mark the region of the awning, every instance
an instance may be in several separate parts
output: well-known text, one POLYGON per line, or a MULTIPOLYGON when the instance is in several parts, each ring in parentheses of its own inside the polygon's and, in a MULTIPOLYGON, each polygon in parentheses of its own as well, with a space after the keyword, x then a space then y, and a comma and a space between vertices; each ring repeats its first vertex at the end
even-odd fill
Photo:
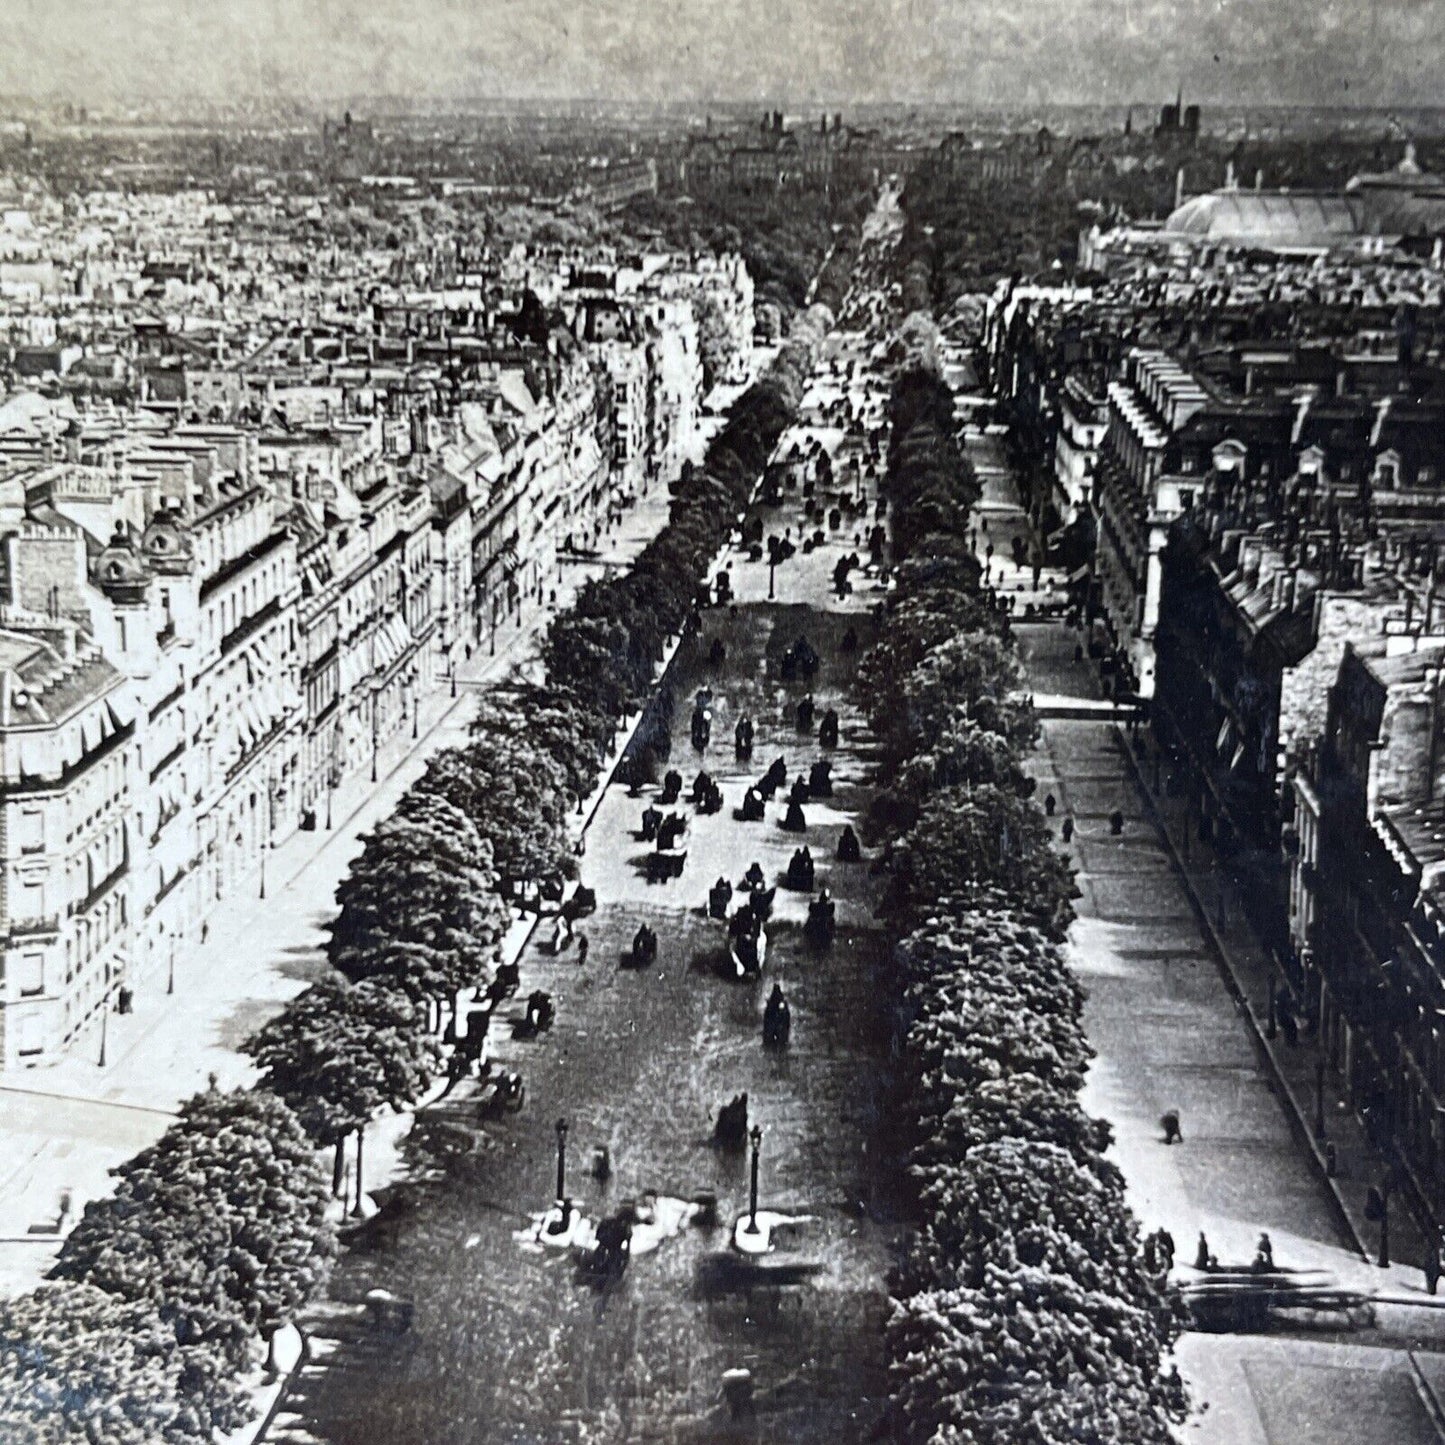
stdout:
POLYGON ((254 701, 250 696, 242 700, 236 711, 238 722, 238 734, 242 737, 241 751, 245 751, 265 736, 268 729, 254 701))
POLYGON ((387 671, 411 646, 412 638, 404 618, 399 615, 393 615, 385 620, 376 631, 376 658, 373 671, 378 673, 387 671))
POLYGON ((353 691, 368 671, 367 657, 365 648, 353 646, 341 654, 339 672, 339 688, 341 695, 345 696, 353 691))

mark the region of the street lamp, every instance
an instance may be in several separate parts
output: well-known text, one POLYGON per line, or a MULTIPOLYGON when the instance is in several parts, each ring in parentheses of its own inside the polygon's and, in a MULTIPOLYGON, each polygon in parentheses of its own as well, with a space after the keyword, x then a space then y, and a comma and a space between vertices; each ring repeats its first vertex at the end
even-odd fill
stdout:
POLYGON ((556 1121, 555 1128, 557 1143, 556 1184, 556 1196, 559 1207, 565 1209, 565 1157, 566 1139, 569 1127, 565 1119, 560 1118, 556 1121))
POLYGON ((175 990, 175 944, 173 940, 170 946, 167 987, 166 991, 168 995, 173 995, 175 990))
POLYGON ((768 596, 769 600, 775 599, 775 584, 776 560, 770 558, 769 567, 769 587, 768 596))
POLYGON ((758 1233, 757 1215, 759 1184, 760 1151, 763 1132, 761 1126, 755 1124, 750 1131, 750 1139, 752 1146, 752 1152, 750 1178, 750 1198, 749 1221, 745 1228, 747 1233, 754 1234, 758 1233))
POLYGON ((1390 1265, 1389 1222, 1389 1213, 1392 1179, 1388 1171, 1383 1179, 1380 1194, 1380 1237, 1378 1263, 1379 1267, 1387 1269, 1390 1265))

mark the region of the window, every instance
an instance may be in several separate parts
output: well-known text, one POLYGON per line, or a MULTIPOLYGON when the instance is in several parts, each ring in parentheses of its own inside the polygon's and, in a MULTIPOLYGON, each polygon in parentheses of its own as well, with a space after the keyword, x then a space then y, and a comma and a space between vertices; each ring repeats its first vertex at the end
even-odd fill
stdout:
POLYGON ((21 955, 17 972, 19 993, 23 996, 32 996, 44 993, 44 955, 38 951, 21 955))
POLYGON ((40 1054, 43 1049, 41 1021, 36 1014, 23 1014, 17 1022, 17 1053, 20 1057, 40 1054))
POLYGON ((42 918, 44 913, 45 892, 43 878, 21 878, 16 913, 17 918, 32 920, 42 918))
POLYGON ((33 808, 21 810, 16 823, 16 841, 19 851, 23 853, 44 851, 44 815, 42 810, 33 808))

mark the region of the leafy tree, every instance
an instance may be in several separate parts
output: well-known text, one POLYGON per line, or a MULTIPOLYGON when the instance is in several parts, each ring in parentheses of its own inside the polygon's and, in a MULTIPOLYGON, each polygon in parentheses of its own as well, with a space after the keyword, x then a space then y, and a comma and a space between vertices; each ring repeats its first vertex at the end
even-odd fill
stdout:
POLYGON ((1112 1138, 1107 1122, 1089 1117, 1070 1093, 1030 1072, 1018 1071, 1002 1077, 983 1080, 970 1092, 952 1092, 947 1110, 925 1124, 925 1133, 914 1154, 915 1167, 924 1172, 933 1165, 959 1159, 976 1147, 1012 1138, 1027 1142, 1054 1144, 1071 1152, 1082 1164, 1118 1177, 1115 1168, 1101 1157, 1112 1138))
POLYGON ((86 1283, 52 1283, 19 1298, 0 1301, 0 1437, 12 1445, 178 1445, 211 1441, 210 1430, 181 1396, 185 1361, 174 1332, 147 1303, 122 1299, 86 1283))
POLYGON ((418 787, 406 794, 395 815, 375 828, 336 893, 339 908, 328 945, 329 960, 352 980, 390 973, 410 989, 436 998, 486 979, 510 920, 498 897, 489 849, 466 814, 435 792, 418 787))
POLYGON ((361 1133, 376 1114, 386 1108, 399 1111, 416 1102, 437 1075, 441 1065, 441 1049, 427 1029, 425 1013, 400 989, 381 979, 354 984, 337 976, 326 978, 297 997, 241 1046, 262 1071, 259 1086, 281 1097, 316 1144, 335 1148, 333 1192, 340 1192, 343 1141, 351 1133, 361 1133))
POLYGON ((462 749, 450 749, 435 755, 414 791, 439 797, 468 818, 489 849, 502 889, 513 891, 521 885, 574 875, 576 866, 567 829, 568 815, 567 791, 563 769, 529 739, 514 732, 475 742, 462 749))
POLYGON ((551 621, 541 650, 548 681, 573 689, 590 712, 617 722, 633 708, 634 693, 629 681, 628 660, 629 639, 623 626, 597 617, 583 617, 563 614, 551 621))
POLYGON ((1173 1338, 1174 1315, 1158 1277, 1144 1270, 1136 1227, 1116 1180, 1083 1165, 1067 1151, 1053 1145, 1007 1138, 977 1147, 960 1161, 941 1163, 925 1171, 920 1192, 927 1222, 915 1244, 904 1276, 923 1288, 982 1287, 989 1264, 1007 1265, 1015 1258, 1024 1265, 1068 1275, 1086 1289, 1110 1291, 1158 1314, 1166 1341, 1173 1338))
POLYGON ((921 808, 916 822, 899 843, 894 862, 894 874, 883 910, 915 916, 949 895, 964 895, 979 887, 1000 889, 1053 937, 1062 938, 1073 917, 1072 899, 1076 892, 1071 868, 1065 856, 1054 849, 1040 809, 1016 793, 990 784, 974 788, 943 788, 921 808))
POLYGON ((931 651, 965 632, 997 631, 998 614, 992 611, 975 592, 971 579, 966 588, 928 583, 916 584, 900 575, 895 595, 898 599, 890 610, 877 640, 861 658, 856 679, 859 692, 871 714, 886 715, 886 709, 895 705, 905 681, 931 651))
POLYGON ((1183 1417, 1182 1392, 1161 1374, 1158 1342, 1151 1314, 1114 1294, 1082 1287, 1071 1278, 1016 1263, 986 1266, 981 1287, 924 1292, 897 1305, 887 1328, 901 1438, 907 1442, 968 1441, 975 1445, 1076 1445, 1080 1441, 1129 1441, 1131 1445, 1172 1445, 1174 1424, 1183 1417))
POLYGON ((538 684, 515 678, 505 691, 482 696, 471 729, 472 739, 481 744, 500 736, 527 737, 560 768, 570 794, 580 800, 594 788, 615 729, 588 709, 576 691, 564 685, 538 684))
POLYGON ((1013 650, 992 633, 974 633, 959 636, 933 650, 904 678, 900 696, 894 695, 891 712, 878 718, 890 758, 900 760, 909 754, 930 751, 961 728, 976 728, 999 734, 1016 750, 1032 749, 1038 738, 1038 723, 1030 701, 1023 694, 1024 680, 1013 650))
MULTIPOLYGON (((225 1093, 213 1089, 191 1098, 162 1138, 114 1171, 118 1181, 113 1195, 91 1202, 65 1243, 50 1278, 93 1284, 120 1299, 154 1306, 183 1347, 213 1346, 233 1369, 243 1367, 255 1336, 270 1338, 325 1281, 336 1246, 326 1216, 328 1190, 310 1141, 289 1108, 269 1093, 243 1090, 225 1093)), ((191 1373, 182 1384, 210 1422, 225 1431, 240 1422, 229 1380, 214 1371, 191 1373)))

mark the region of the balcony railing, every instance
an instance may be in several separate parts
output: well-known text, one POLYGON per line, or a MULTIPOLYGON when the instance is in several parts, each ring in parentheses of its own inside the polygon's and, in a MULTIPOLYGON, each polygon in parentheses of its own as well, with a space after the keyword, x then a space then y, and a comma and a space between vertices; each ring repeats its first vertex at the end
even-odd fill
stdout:
POLYGON ((53 914, 47 916, 31 918, 20 918, 10 920, 8 931, 10 938, 15 939, 40 937, 59 934, 59 915, 53 914))

